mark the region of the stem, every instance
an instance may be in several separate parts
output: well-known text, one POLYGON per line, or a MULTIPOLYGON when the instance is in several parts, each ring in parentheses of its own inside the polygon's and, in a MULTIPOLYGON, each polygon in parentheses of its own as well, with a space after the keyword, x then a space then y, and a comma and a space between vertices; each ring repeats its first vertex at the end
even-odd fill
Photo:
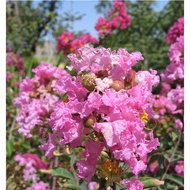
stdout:
POLYGON ((15 124, 15 119, 16 121, 15 117, 14 119, 11 126, 9 133, 9 135, 8 139, 11 140, 12 136, 12 131, 14 130, 15 124))
POLYGON ((116 190, 116 183, 114 181, 113 184, 112 189, 115 190, 116 190))
POLYGON ((13 3, 15 7, 15 12, 16 18, 19 24, 21 23, 20 16, 19 15, 18 2, 17 1, 13 1, 13 3))
POLYGON ((73 173, 77 186, 79 186, 79 180, 77 176, 76 175, 75 170, 73 165, 75 161, 75 159, 74 159, 72 164, 72 160, 71 162, 71 169, 73 173))
POLYGON ((172 152, 170 160, 169 159, 169 164, 168 164, 164 173, 161 179, 161 181, 163 181, 170 167, 171 163, 172 160, 174 156, 176 151, 181 139, 181 132, 180 132, 177 143, 176 144, 172 152))
MULTIPOLYGON (((56 189, 56 185, 57 177, 53 177, 53 179, 52 190, 55 190, 56 189)), ((54 166, 55 168, 58 167, 58 157, 55 157, 54 166)), ((59 148, 58 146, 58 150, 59 152, 59 148)))
MULTIPOLYGON (((117 182, 116 181, 116 185, 121 188, 124 188, 117 182)), ((117 188, 116 187, 116 189, 117 189, 117 188)))

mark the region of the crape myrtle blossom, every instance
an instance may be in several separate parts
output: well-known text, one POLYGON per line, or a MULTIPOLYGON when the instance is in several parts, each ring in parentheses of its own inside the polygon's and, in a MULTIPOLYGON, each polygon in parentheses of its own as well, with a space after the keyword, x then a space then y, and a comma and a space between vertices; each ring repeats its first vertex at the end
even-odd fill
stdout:
POLYGON ((155 95, 154 107, 156 108, 156 112, 159 113, 160 116, 164 116, 165 115, 167 111, 169 111, 173 114, 177 113, 176 112, 177 106, 169 99, 165 96, 163 95, 155 95))
POLYGON ((168 92, 167 97, 167 98, 173 102, 177 107, 179 107, 183 106, 184 98, 184 88, 182 87, 178 84, 175 89, 172 89, 168 92))
MULTIPOLYGON (((172 162, 168 172, 170 174, 176 173, 178 176, 183 176, 184 174, 184 160, 178 160, 173 162, 172 162)), ((168 160, 165 160, 165 163, 163 164, 167 165, 168 164, 168 160)), ((182 155, 184 153, 182 150, 182 155)))
POLYGON ((8 46, 7 44, 6 49, 7 54, 8 52, 12 52, 12 48, 9 44, 8 46))
POLYGON ((73 41, 71 43, 71 53, 76 52, 74 53, 78 52, 76 50, 81 47, 85 45, 87 43, 95 44, 98 43, 98 40, 90 35, 91 34, 83 34, 77 38, 73 41))
POLYGON ((6 72, 6 81, 7 83, 11 81, 10 80, 12 79, 12 74, 8 72, 6 72))
POLYGON ((115 0, 113 4, 113 9, 110 11, 108 13, 106 17, 107 18, 100 17, 97 22, 95 26, 95 29, 99 32, 99 36, 103 37, 107 34, 111 34, 115 29, 125 29, 129 26, 131 21, 131 17, 127 14, 126 6, 125 2, 115 0))
MULTIPOLYGON (((179 18, 177 22, 169 29, 168 34, 166 41, 171 43, 168 54, 169 59, 170 63, 166 68, 165 72, 161 73, 162 88, 159 95, 154 95, 155 99, 154 104, 155 113, 154 117, 155 121, 163 126, 163 129, 169 132, 176 133, 180 136, 183 131, 184 126, 183 121, 184 99, 184 18, 179 18)), ((171 174, 184 175, 184 160, 179 160, 177 161, 173 161, 168 169, 168 173, 171 174)), ((149 172, 156 172, 161 169, 159 165, 157 159, 149 165, 149 172)), ((170 160, 166 159, 165 158, 164 163, 165 167, 169 166, 168 165, 170 160)))
POLYGON ((175 170, 178 175, 184 175, 184 160, 181 160, 177 161, 177 162, 175 166, 175 170))
POLYGON ((17 54, 13 53, 11 48, 12 47, 8 46, 6 48, 6 82, 9 83, 9 87, 13 88, 14 85, 15 87, 14 79, 18 80, 19 75, 20 76, 25 77, 24 66, 24 61, 17 52, 17 54))
MULTIPOLYGON (((59 131, 58 135, 60 139, 63 135, 64 129, 56 127, 50 128, 48 124, 50 116, 54 109, 55 105, 58 101, 60 102, 67 101, 67 96, 64 94, 67 93, 70 99, 70 100, 74 99, 74 101, 70 101, 67 105, 70 110, 77 101, 76 97, 80 100, 86 97, 87 90, 78 82, 71 77, 66 71, 59 68, 55 67, 47 63, 43 62, 36 68, 32 70, 35 74, 33 79, 26 78, 21 82, 20 87, 19 97, 15 98, 14 103, 20 109, 20 113, 18 114, 16 119, 20 127, 18 131, 22 134, 29 138, 32 137, 32 133, 36 131, 45 142, 45 144, 40 146, 40 149, 44 150, 46 156, 51 157, 53 156, 53 153, 56 149, 56 135, 52 133, 52 129, 59 131)), ((78 127, 82 126, 82 121, 79 117, 70 115, 75 118, 70 123, 71 126, 71 123, 74 127, 76 123, 76 119, 81 120, 81 121, 77 123, 81 123, 78 127)), ((78 113, 79 109, 81 109, 82 104, 79 103, 79 107, 74 110, 70 113, 78 113)), ((62 144, 67 143, 66 139, 60 140, 62 144)), ((64 126, 64 122, 62 122, 60 126, 64 126)), ((71 132, 71 130, 67 130, 69 135, 71 132)), ((72 134, 76 133, 74 130, 72 134)), ((70 138, 71 135, 67 137, 70 138)), ((61 106, 61 104, 57 103, 61 106)))
POLYGON ((159 82, 159 78, 155 70, 135 72, 132 68, 139 60, 144 60, 140 52, 128 53, 124 48, 117 51, 112 51, 108 48, 94 48, 87 44, 78 49, 77 55, 73 54, 67 55, 72 64, 67 68, 76 70, 76 76, 71 76, 61 69, 54 67, 47 63, 42 63, 34 70, 35 76, 31 79, 26 78, 20 85, 20 92, 19 97, 15 99, 15 104, 21 111, 17 117, 17 121, 21 127, 18 131, 28 137, 32 136, 32 131, 36 129, 35 126, 39 128, 38 132, 45 142, 40 148, 45 151, 45 155, 50 158, 52 157, 57 145, 68 146, 73 149, 78 147, 82 147, 86 150, 81 154, 81 159, 76 164, 78 167, 77 175, 89 183, 97 170, 99 176, 107 181, 107 186, 111 186, 113 182, 121 182, 121 177, 122 169, 119 165, 120 162, 127 164, 136 177, 140 172, 145 170, 147 166, 145 161, 147 154, 156 149, 159 144, 158 139, 153 137, 153 132, 146 133, 144 128, 149 119, 155 115, 152 106, 154 100, 151 91, 153 86, 156 86, 159 82), (107 159, 101 160, 99 159, 102 152, 111 152, 107 159))
POLYGON ((144 186, 144 184, 140 181, 137 179, 134 178, 130 180, 125 180, 125 178, 122 182, 123 185, 126 185, 127 189, 126 187, 126 190, 142 190, 144 186))
POLYGON ((170 47, 168 55, 171 63, 168 65, 165 72, 161 74, 162 80, 166 82, 171 84, 172 83, 175 81, 183 81, 184 77, 184 36, 179 36, 181 37, 177 38, 177 41, 173 43, 170 47))
POLYGON ((43 182, 44 181, 39 181, 38 183, 34 183, 31 187, 27 187, 26 190, 50 190, 50 188, 48 184, 43 182))
POLYGON ((89 183, 88 186, 88 190, 93 190, 97 188, 99 188, 99 184, 96 182, 93 181, 89 183))
POLYGON ((21 155, 20 156, 19 154, 15 156, 15 161, 19 162, 19 165, 26 167, 25 168, 23 171, 23 175, 24 173, 23 177, 25 181, 25 182, 30 180, 31 178, 33 182, 36 182, 40 179, 38 178, 36 172, 37 174, 36 168, 33 166, 35 162, 33 159, 29 159, 25 158, 21 155))
POLYGON ((52 111, 55 104, 58 100, 57 96, 53 94, 51 94, 51 92, 54 87, 53 87, 56 83, 58 78, 63 80, 68 76, 70 76, 65 71, 59 68, 54 67, 49 64, 42 62, 41 65, 34 69, 32 70, 35 74, 34 78, 30 79, 26 77, 20 84, 19 86, 20 88, 19 97, 15 98, 14 103, 16 107, 20 108, 20 113, 18 114, 16 119, 20 126, 19 133, 20 133, 28 137, 32 137, 30 131, 35 128, 36 125, 42 126, 46 123, 47 123, 46 119, 52 111))
POLYGON ((70 44, 74 39, 74 35, 71 33, 67 31, 66 31, 63 33, 59 36, 58 35, 57 42, 58 42, 57 45, 58 51, 61 51, 63 47, 65 48, 70 46, 70 44))
POLYGON ((83 34, 77 38, 75 40, 74 34, 71 33, 67 31, 64 31, 59 37, 58 35, 57 42, 57 48, 58 52, 63 51, 66 55, 70 53, 77 53, 77 49, 83 46, 84 44, 89 43, 94 44, 98 43, 98 40, 90 35, 91 34, 83 34))
MULTIPOLYGON (((48 166, 48 164, 40 159, 37 154, 17 154, 15 157, 15 161, 18 162, 19 165, 24 167, 23 172, 23 177, 25 181, 26 182, 32 180, 33 183, 37 183, 39 181, 39 177, 37 175, 37 170, 35 169, 46 169, 48 166)), ((46 186, 48 186, 47 183, 46 186)))
POLYGON ((19 71, 23 69, 24 65, 24 61, 17 52, 17 54, 16 54, 11 51, 11 49, 8 49, 8 51, 6 55, 6 62, 7 66, 11 67, 12 66, 13 66, 19 70, 19 71))
POLYGON ((168 35, 166 41, 171 42, 172 42, 169 49, 168 55, 170 62, 170 63, 166 68, 165 72, 161 73, 162 88, 159 96, 155 96, 155 100, 154 105, 156 113, 154 117, 158 122, 162 121, 160 119, 165 117, 164 115, 165 113, 169 113, 173 115, 172 117, 173 119, 174 126, 177 130, 182 131, 183 127, 183 123, 181 119, 177 118, 177 114, 182 116, 183 119, 184 96, 184 35, 184 31, 183 33, 184 27, 184 18, 179 18, 177 22, 169 29, 168 35))
POLYGON ((174 24, 169 30, 166 38, 166 42, 174 43, 179 36, 184 36, 184 17, 180 18, 178 18, 178 19, 174 24))
POLYGON ((151 173, 159 172, 160 170, 160 169, 159 165, 158 160, 154 160, 149 166, 149 169, 151 173))
MULTIPOLYGON (((75 54, 68 55, 68 57, 72 63, 69 69, 75 69, 79 75, 81 75, 82 84, 91 92, 80 114, 85 115, 89 114, 92 120, 92 124, 91 128, 97 133, 97 138, 103 138, 106 143, 106 147, 113 153, 115 159, 123 161, 129 165, 133 173, 136 175, 141 171, 146 169, 146 164, 137 158, 143 159, 147 153, 155 149, 159 145, 158 140, 153 138, 153 133, 148 134, 150 140, 146 140, 147 136, 143 130, 144 125, 154 114, 149 103, 152 99, 151 88, 159 83, 159 79, 156 75, 155 71, 151 70, 151 72, 145 71, 141 71, 137 72, 133 71, 131 67, 135 65, 137 61, 143 59, 142 55, 138 52, 130 54, 124 49, 120 49, 116 52, 109 49, 101 48, 93 48, 87 45, 86 45, 78 50, 80 56, 78 59, 75 54), (91 98, 93 98, 93 102, 97 102, 96 106, 89 103, 91 98), (92 105, 91 112, 89 111, 90 105, 92 105), (84 74, 81 74, 85 71, 89 74, 84 74), (103 83, 105 79, 109 83, 103 83), (103 84, 103 88, 98 87, 103 84), (99 83, 102 79, 102 83, 99 83), (94 120, 92 119, 94 115, 94 120)), ((87 163, 83 161, 86 167, 87 163)))

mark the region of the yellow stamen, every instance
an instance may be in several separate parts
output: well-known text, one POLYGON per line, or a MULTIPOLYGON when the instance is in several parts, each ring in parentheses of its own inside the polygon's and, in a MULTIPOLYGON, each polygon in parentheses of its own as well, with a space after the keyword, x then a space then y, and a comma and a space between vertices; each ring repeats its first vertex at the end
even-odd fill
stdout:
POLYGON ((107 28, 106 25, 102 25, 101 28, 103 31, 106 31, 107 28))
POLYGON ((68 42, 69 41, 69 37, 67 35, 66 37, 65 35, 64 40, 68 42))
POLYGON ((148 115, 146 111, 144 109, 142 114, 141 112, 140 115, 140 119, 145 123, 149 122, 148 121, 148 115))
POLYGON ((100 177, 106 180, 106 187, 110 186, 114 183, 112 182, 117 182, 121 181, 121 175, 122 171, 123 171, 121 167, 119 167, 119 162, 116 160, 102 160, 102 161, 101 165, 99 169, 100 169, 100 172, 97 173, 100 177))
POLYGON ((70 53, 74 53, 74 49, 72 48, 70 48, 69 51, 70 53))

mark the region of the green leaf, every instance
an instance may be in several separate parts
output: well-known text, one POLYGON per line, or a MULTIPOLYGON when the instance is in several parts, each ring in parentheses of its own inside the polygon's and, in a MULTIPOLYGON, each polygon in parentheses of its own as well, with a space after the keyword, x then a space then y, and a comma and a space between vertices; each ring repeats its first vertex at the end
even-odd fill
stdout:
POLYGON ((78 186, 73 182, 69 180, 67 182, 63 183, 58 182, 58 183, 60 186, 61 187, 66 187, 68 189, 77 190, 85 190, 85 188, 83 189, 83 188, 78 186))
POLYGON ((13 180, 13 176, 11 176, 7 179, 6 184, 7 187, 13 180))
POLYGON ((17 184, 14 182, 10 184, 9 184, 7 188, 7 190, 15 190, 17 188, 17 184))
POLYGON ((144 184, 144 188, 156 187, 164 184, 164 181, 161 181, 157 179, 150 177, 142 177, 138 179, 144 184))
POLYGON ((6 150, 9 158, 10 157, 11 157, 12 154, 14 150, 14 146, 12 141, 7 141, 6 144, 6 150))
POLYGON ((73 181, 75 181, 75 180, 72 174, 68 171, 62 168, 55 168, 57 169, 52 169, 51 174, 56 177, 59 177, 69 179, 73 181))
POLYGON ((29 150, 31 149, 31 145, 25 142, 25 143, 22 144, 23 147, 29 150))
POLYGON ((17 185, 16 184, 14 181, 14 177, 12 176, 8 178, 6 182, 6 186, 7 188, 5 189, 9 190, 13 190, 16 189, 17 185))
POLYGON ((80 187, 82 190, 87 190, 87 186, 85 182, 86 181, 81 180, 79 181, 80 187), (81 182, 81 183, 80 184, 80 182, 81 182))
POLYGON ((65 183, 64 183, 63 187, 65 187, 72 190, 84 190, 82 189, 76 185, 75 184, 65 183))
POLYGON ((182 185, 180 186, 184 187, 184 178, 181 176, 179 176, 175 174, 171 174, 169 175, 167 174, 165 178, 166 179, 170 180, 178 184, 178 185, 182 185))

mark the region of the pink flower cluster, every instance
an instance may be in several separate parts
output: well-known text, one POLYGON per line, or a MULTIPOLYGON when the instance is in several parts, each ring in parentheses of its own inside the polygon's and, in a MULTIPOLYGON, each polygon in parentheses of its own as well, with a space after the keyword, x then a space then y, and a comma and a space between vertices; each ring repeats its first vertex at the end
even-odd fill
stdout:
POLYGON ((21 127, 18 131, 28 137, 32 136, 31 132, 37 124, 39 135, 47 142, 39 147, 45 151, 45 155, 51 158, 58 142, 63 146, 68 145, 73 149, 80 146, 86 148, 80 158, 85 158, 77 162, 78 170, 77 174, 79 178, 83 178, 85 181, 90 182, 97 169, 96 165, 101 165, 103 169, 100 174, 103 178, 113 181, 119 177, 122 169, 118 166, 119 161, 127 164, 132 172, 137 176, 140 172, 145 170, 147 166, 144 161, 148 153, 156 149, 159 144, 158 139, 153 137, 153 131, 146 133, 144 128, 149 119, 154 116, 154 112, 152 108, 153 98, 151 91, 153 86, 156 86, 159 82, 159 78, 156 74, 155 70, 135 72, 132 68, 139 60, 144 60, 140 52, 128 53, 124 48, 117 51, 111 51, 111 49, 101 48, 95 48, 85 45, 78 50, 77 54, 69 54, 68 57, 71 62, 70 70, 75 69, 78 76, 71 76, 60 68, 57 68, 47 63, 42 63, 34 70, 35 76, 31 79, 25 78, 20 86, 20 90, 19 97, 15 99, 15 104, 20 110, 17 120, 21 127), (102 150, 109 152, 113 156, 103 162, 99 160, 102 150), (108 168, 111 163, 113 170, 108 168), (45 136, 41 131, 46 132, 45 136))
MULTIPOLYGON (((176 131, 183 132, 183 121, 184 95, 184 44, 183 27, 184 29, 183 22, 183 18, 181 18, 171 27, 168 33, 167 41, 172 43, 169 50, 168 57, 169 55, 170 64, 166 68, 165 72, 161 73, 161 77, 162 87, 160 95, 155 95, 155 100, 154 104, 155 112, 154 118, 158 124, 165 124, 169 123, 167 131, 172 131, 176 128, 176 131)), ((184 160, 176 161, 171 163, 168 173, 176 173, 179 175, 183 175, 184 169, 184 160)), ((149 165, 149 171, 152 173, 157 172, 161 170, 157 159, 149 165)), ((164 161, 165 168, 169 163, 169 162, 166 158, 164 161)))
POLYGON ((6 56, 6 60, 7 66, 13 67, 12 66, 16 67, 19 71, 23 69, 24 63, 23 59, 21 58, 19 54, 15 54, 12 52, 8 52, 6 56))
POLYGON ((157 160, 153 161, 149 166, 149 169, 151 173, 159 172, 160 171, 160 167, 158 161, 159 160, 157 160))
POLYGON ((30 187, 27 187, 26 190, 50 190, 50 188, 48 184, 41 181, 39 181, 39 182, 34 184, 30 187))
POLYGON ((166 38, 166 42, 174 43, 179 36, 183 36, 184 34, 184 17, 180 18, 179 18, 169 30, 166 38))
POLYGON ((14 77, 15 73, 16 70, 16 74, 17 73, 23 77, 25 76, 24 69, 24 60, 19 56, 21 55, 13 53, 11 48, 12 47, 8 46, 6 48, 6 66, 7 64, 6 71, 7 69, 6 76, 6 82, 9 83, 10 83, 12 78, 14 77))
POLYGON ((57 42, 57 48, 59 52, 62 51, 67 55, 67 54, 72 53, 76 53, 76 50, 81 47, 85 45, 83 44, 89 43, 93 44, 98 43, 98 40, 90 35, 91 34, 84 34, 75 39, 74 40, 74 35, 71 33, 67 31, 65 32, 59 36, 58 35, 57 42))
POLYGON ((122 182, 123 185, 126 185, 127 189, 126 187, 126 190, 142 190, 144 186, 144 184, 140 181, 134 178, 135 179, 129 180, 125 180, 125 178, 122 182))
MULTIPOLYGON (((178 175, 181 176, 185 175, 184 174, 184 160, 177 160, 179 161, 172 162, 170 167, 168 173, 172 173, 170 174, 175 173, 178 175)), ((168 164, 168 161, 166 161, 166 164, 168 164)))
POLYGON ((177 162, 175 166, 175 170, 178 175, 184 175, 184 160, 181 160, 177 161, 177 162))
POLYGON ((6 81, 7 83, 11 81, 10 80, 12 79, 12 74, 8 72, 6 72, 6 81))
POLYGON ((20 126, 19 132, 27 137, 32 137, 30 131, 34 129, 36 125, 44 127, 39 131, 42 136, 44 131, 49 129, 47 125, 49 116, 53 110, 55 104, 59 99, 57 96, 51 93, 58 80, 58 79, 63 80, 70 74, 60 68, 54 67, 47 63, 43 62, 36 68, 32 70, 35 74, 34 78, 30 79, 27 77, 21 82, 19 88, 20 88, 19 97, 14 99, 14 103, 16 107, 20 108, 20 112, 17 116, 16 120, 20 126))
POLYGON ((175 81, 179 82, 183 81, 184 77, 184 36, 179 36, 173 44, 171 44, 168 55, 169 57, 170 62, 171 62, 167 67, 164 73, 161 74, 162 80, 166 82, 171 84, 175 81))
POLYGON ((7 52, 12 52, 12 50, 11 46, 7 45, 6 48, 6 52, 9 53, 7 52))
POLYGON ((162 118, 164 118, 164 113, 168 112, 173 115, 174 113, 174 127, 180 131, 182 131, 183 127, 183 122, 175 116, 175 114, 179 114, 183 115, 184 93, 184 43, 184 39, 183 32, 179 31, 183 31, 184 25, 183 18, 180 18, 169 30, 169 34, 168 39, 172 39, 171 41, 172 43, 170 47, 168 55, 169 57, 170 63, 166 68, 165 72, 161 73, 162 85, 162 89, 160 95, 161 96, 155 96, 155 103, 154 105, 157 111, 157 113, 154 118, 159 120, 158 121, 162 118))
POLYGON ((97 22, 95 26, 95 28, 98 32, 99 30, 99 36, 103 37, 107 34, 111 34, 113 30, 118 29, 125 29, 129 26, 131 21, 131 17, 127 14, 126 6, 125 2, 115 0, 113 4, 113 8, 108 14, 106 18, 100 17, 97 22))
POLYGON ((32 180, 34 186, 26 188, 26 190, 50 190, 49 185, 40 181, 39 182, 39 177, 37 175, 37 170, 35 169, 46 169, 48 166, 48 164, 40 159, 37 154, 26 154, 20 155, 22 154, 17 154, 15 157, 15 161, 19 163, 19 165, 24 167, 23 172, 23 177, 25 181, 26 182, 32 180))

